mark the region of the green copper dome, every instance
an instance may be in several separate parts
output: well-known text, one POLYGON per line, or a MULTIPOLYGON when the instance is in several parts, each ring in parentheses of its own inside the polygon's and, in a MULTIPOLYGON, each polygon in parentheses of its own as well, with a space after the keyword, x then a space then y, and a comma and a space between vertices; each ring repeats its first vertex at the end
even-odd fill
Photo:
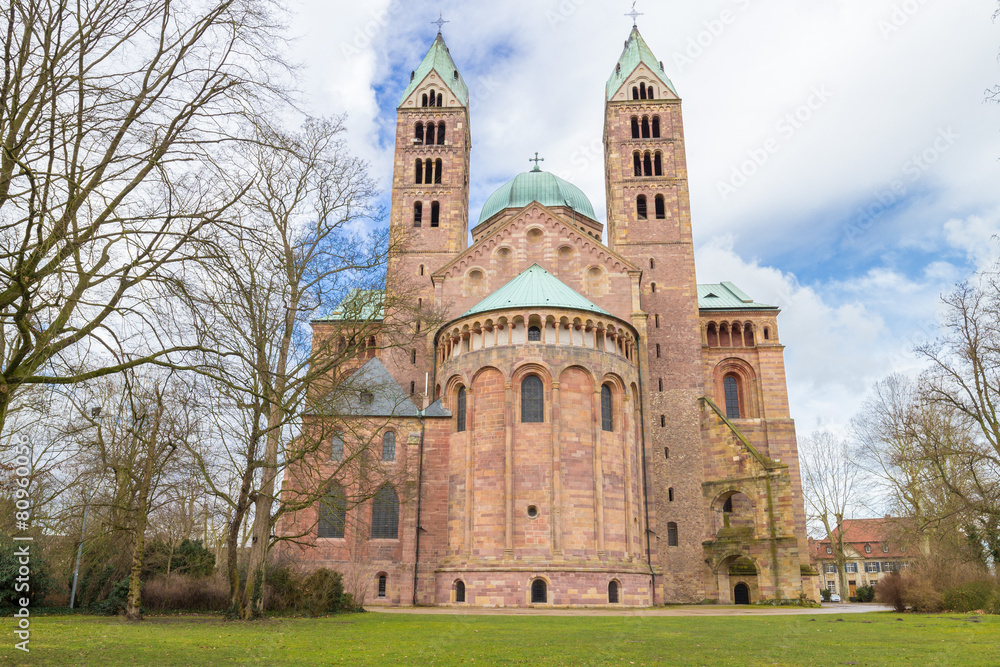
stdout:
POLYGON ((593 206, 587 197, 580 189, 566 181, 550 173, 539 170, 533 170, 519 175, 501 187, 489 197, 483 207, 479 220, 480 224, 507 208, 522 208, 535 201, 545 206, 558 207, 568 207, 592 220, 596 220, 593 206))

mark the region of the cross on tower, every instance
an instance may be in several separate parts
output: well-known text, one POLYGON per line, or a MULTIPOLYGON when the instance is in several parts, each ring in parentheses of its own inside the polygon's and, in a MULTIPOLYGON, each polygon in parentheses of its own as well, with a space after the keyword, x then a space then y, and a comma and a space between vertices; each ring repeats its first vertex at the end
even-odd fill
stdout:
POLYGON ((439 19, 431 23, 438 26, 438 34, 441 34, 442 30, 444 24, 451 22, 443 19, 443 12, 439 12, 439 19))
POLYGON ((637 17, 644 15, 644 13, 638 12, 635 6, 637 2, 633 2, 632 11, 624 15, 633 18, 633 27, 637 27, 637 17))
POLYGON ((538 158, 539 154, 537 151, 535 154, 535 158, 529 159, 529 162, 534 162, 536 167, 531 171, 541 171, 538 163, 545 160, 542 158, 538 158))

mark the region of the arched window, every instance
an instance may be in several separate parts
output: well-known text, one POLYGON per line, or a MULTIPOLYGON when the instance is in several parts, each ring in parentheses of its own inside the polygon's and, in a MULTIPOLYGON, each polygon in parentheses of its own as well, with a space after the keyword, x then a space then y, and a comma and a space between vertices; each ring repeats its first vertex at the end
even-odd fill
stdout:
POLYGON ((434 89, 430 89, 429 92, 429 106, 433 107, 436 106, 436 94, 434 89))
POLYGON ((640 152, 636 151, 634 153, 634 176, 638 177, 642 176, 642 158, 640 152))
POLYGON ((371 535, 372 539, 398 539, 399 500, 397 494, 391 486, 385 485, 377 492, 372 502, 372 514, 371 535))
POLYGON ((769 340, 770 338, 770 332, 769 328, 765 327, 764 330, 764 340, 769 340))
POLYGON ((639 91, 638 87, 633 87, 633 100, 638 100, 640 99, 639 95, 639 91))
POLYGON ((443 104, 443 95, 442 93, 438 93, 437 98, 437 106, 442 108, 443 104))
POLYGON ((601 390, 602 431, 613 432, 613 410, 612 391, 609 384, 603 384, 601 390))
POLYGON ((445 145, 445 140, 446 126, 443 121, 438 124, 437 145, 445 145))
POLYGON ((644 154, 643 161, 643 174, 646 176, 653 176, 652 157, 651 153, 648 151, 644 154))
POLYGON ((378 575, 378 581, 377 598, 386 598, 387 580, 387 575, 383 573, 378 575))
POLYGON ((442 184, 442 164, 443 164, 441 159, 437 159, 435 162, 434 181, 435 184, 442 184))
POLYGON ((458 580, 455 583, 455 603, 466 603, 466 593, 464 581, 458 580))
POLYGON ((619 586, 617 581, 611 581, 608 585, 608 600, 609 604, 619 604, 619 586))
POLYGON ((651 286, 651 293, 656 293, 656 290, 657 286, 655 282, 652 282, 650 286, 651 286))
POLYGON ((424 126, 422 122, 418 122, 415 126, 414 143, 418 145, 423 144, 424 140, 424 126))
POLYGON ((639 220, 647 220, 647 200, 645 195, 638 195, 636 200, 637 216, 639 220))
POLYGON ((343 434, 338 431, 333 434, 331 441, 331 461, 340 461, 343 459, 344 451, 344 445, 343 434))
POLYGON ((654 166, 654 175, 658 176, 662 176, 662 154, 659 150, 655 153, 654 166))
POLYGON ((419 265, 419 274, 420 276, 424 276, 425 269, 423 264, 419 265))
POLYGON ((640 128, 639 121, 637 117, 632 117, 631 122, 632 138, 636 139, 640 138, 640 128))
POLYGON ((531 585, 531 604, 545 604, 548 602, 547 593, 547 586, 545 581, 541 579, 535 579, 531 585))
POLYGON ((739 383, 736 377, 732 375, 727 375, 724 379, 724 393, 727 417, 730 419, 737 419, 741 418, 739 383))
POLYGON ((423 107, 427 107, 428 105, 428 96, 426 93, 422 95, 422 102, 421 106, 423 107))
POLYGON ((743 330, 744 338, 744 345, 747 347, 753 347, 755 344, 753 327, 750 323, 746 323, 743 330))
POLYGON ((426 130, 426 143, 429 145, 433 145, 435 142, 435 127, 434 123, 428 123, 426 130))
POLYGON ((661 138, 660 121, 659 116, 654 116, 652 119, 652 134, 653 138, 661 138))
POLYGON ((640 99, 644 100, 647 99, 646 87, 645 83, 640 82, 640 99))
POLYGON ((650 269, 654 269, 655 267, 655 260, 652 258, 651 257, 649 261, 650 267, 650 269))
POLYGON ((528 342, 541 342, 541 332, 540 328, 536 326, 533 326, 528 329, 528 342))
POLYGON ((647 87, 647 100, 651 100, 655 99, 654 90, 653 86, 651 85, 647 87))
POLYGON ((415 227, 422 227, 422 202, 414 202, 413 225, 415 227))
POLYGON ((678 536, 678 525, 674 522, 669 522, 667 526, 668 542, 668 547, 677 547, 679 543, 678 536))
POLYGON ((644 116, 642 119, 641 128, 641 132, 642 138, 647 139, 651 137, 650 128, 649 116, 644 116))
POLYGON ((434 169, 434 165, 432 160, 428 159, 425 162, 425 171, 424 180, 426 184, 431 184, 433 181, 434 169))
POLYGON ((423 177, 424 173, 423 166, 423 162, 421 159, 417 159, 415 163, 415 183, 419 185, 419 184, 423 184, 423 177))
POLYGON ((346 514, 346 497, 342 488, 339 484, 333 483, 319 503, 317 534, 318 538, 344 538, 345 534, 346 514))
POLYGON ((663 195, 657 195, 655 198, 655 213, 656 219, 665 219, 665 200, 663 195))
POLYGON ((393 431, 387 431, 383 434, 382 445, 382 461, 395 461, 396 439, 396 433, 393 431))
POLYGON ((522 380, 521 389, 521 401, 522 423, 542 423, 544 420, 544 405, 543 384, 539 376, 529 375, 522 380))
POLYGON ((674 500, 674 490, 672 487, 668 489, 668 498, 669 502, 673 502, 674 500))
POLYGON ((457 425, 457 432, 462 432, 466 431, 466 411, 467 393, 465 387, 460 387, 457 396, 457 407, 456 411, 457 425))
POLYGON ((435 201, 431 203, 431 217, 430 226, 433 228, 439 227, 440 221, 440 206, 439 202, 435 201))

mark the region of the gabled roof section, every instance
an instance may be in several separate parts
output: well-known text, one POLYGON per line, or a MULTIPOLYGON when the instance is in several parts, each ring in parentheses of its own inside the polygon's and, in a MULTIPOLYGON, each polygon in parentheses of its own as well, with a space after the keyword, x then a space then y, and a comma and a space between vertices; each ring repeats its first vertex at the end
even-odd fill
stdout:
POLYGON ((776 307, 756 302, 731 282, 723 282, 719 284, 698 284, 698 304, 700 310, 732 310, 736 311, 753 310, 780 310, 776 307))
POLYGON ((330 315, 314 320, 316 322, 367 322, 382 321, 384 313, 384 291, 377 290, 351 289, 330 315))
POLYGON ((438 75, 464 107, 469 105, 469 91, 451 56, 442 34, 438 33, 432 45, 419 66, 414 72, 408 85, 401 97, 399 104, 401 105, 432 71, 436 71, 438 75))
POLYGON ((613 73, 607 83, 607 100, 611 101, 620 88, 640 64, 645 64, 660 81, 679 97, 674 86, 665 73, 661 65, 639 32, 637 27, 633 27, 622 54, 613 73))
POLYGON ((461 317, 465 317, 483 312, 513 308, 550 307, 589 311, 610 316, 610 314, 578 293, 537 264, 533 265, 468 311, 461 317))
POLYGON ((420 417, 420 411, 387 370, 379 359, 374 357, 349 376, 343 379, 334 392, 335 396, 329 397, 326 405, 319 407, 318 411, 344 416, 399 417, 420 417))

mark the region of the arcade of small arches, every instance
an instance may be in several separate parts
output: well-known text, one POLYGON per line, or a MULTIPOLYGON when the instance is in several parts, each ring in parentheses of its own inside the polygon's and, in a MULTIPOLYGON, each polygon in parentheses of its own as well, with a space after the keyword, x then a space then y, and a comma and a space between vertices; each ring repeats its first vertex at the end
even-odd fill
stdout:
MULTIPOLYGON (((413 227, 418 228, 423 226, 425 208, 424 203, 420 201, 415 201, 413 207, 413 227)), ((430 203, 430 218, 429 223, 431 228, 437 228, 440 224, 440 204, 437 200, 430 203)))
POLYGON ((443 161, 439 158, 435 160, 428 158, 426 160, 417 158, 415 162, 415 183, 419 185, 424 184, 442 184, 443 161))
POLYGON ((643 152, 636 150, 633 154, 633 169, 635 177, 663 176, 663 155, 661 151, 647 151, 643 152))
MULTIPOLYGON (((649 213, 647 196, 641 194, 636 197, 636 209, 637 219, 642 220, 648 219, 649 213)), ((655 218, 661 220, 666 218, 666 213, 665 198, 661 193, 654 196, 654 208, 655 218)))
MULTIPOLYGON (((430 88, 426 93, 422 94, 421 99, 421 107, 443 107, 443 95, 441 92, 437 92, 434 88, 430 88)), ((456 79, 457 77, 457 71, 456 74, 456 79)))
POLYGON ((633 86, 632 93, 632 100, 652 100, 657 99, 655 89, 652 84, 647 85, 645 82, 640 82, 637 86, 633 86))
POLYGON ((635 139, 661 138, 661 130, 660 117, 657 115, 651 116, 633 116, 631 119, 631 126, 632 138, 635 139))
POLYGON ((446 131, 446 124, 443 120, 436 124, 432 122, 425 123, 421 121, 415 124, 414 137, 414 145, 445 145, 446 131))
POLYGON ((624 326, 601 319, 583 318, 574 314, 539 312, 531 314, 501 315, 497 317, 457 324, 439 334, 437 342, 437 360, 442 363, 469 353, 485 349, 527 344, 558 345, 574 348, 584 348, 617 355, 634 364, 637 360, 638 344, 636 335, 624 326))
POLYGON ((702 325, 703 339, 703 345, 710 347, 732 348, 737 347, 753 347, 762 343, 777 343, 775 326, 770 323, 760 327, 751 321, 741 322, 720 322, 710 321, 702 325), (758 333, 762 329, 762 335, 758 339, 758 333))
MULTIPOLYGON (((556 600, 550 599, 549 592, 549 582, 542 576, 531 579, 528 585, 528 589, 530 604, 555 604, 556 600)), ((621 605, 624 596, 621 581, 615 578, 607 582, 607 605, 621 605)), ((452 585, 452 591, 451 600, 453 604, 467 604, 469 595, 466 584, 463 579, 456 579, 452 585)))

